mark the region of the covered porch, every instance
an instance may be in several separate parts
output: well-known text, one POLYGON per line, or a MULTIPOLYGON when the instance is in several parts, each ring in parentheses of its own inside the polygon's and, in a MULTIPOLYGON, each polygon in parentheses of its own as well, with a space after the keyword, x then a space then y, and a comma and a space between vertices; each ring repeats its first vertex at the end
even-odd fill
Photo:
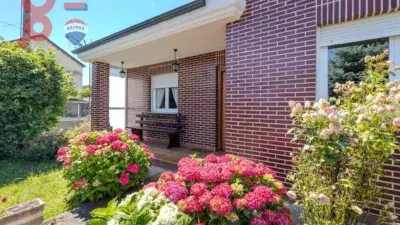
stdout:
POLYGON ((138 123, 141 119, 138 115, 146 113, 169 115, 174 114, 185 116, 184 126, 179 136, 181 148, 165 150, 165 145, 158 144, 168 139, 168 133, 149 130, 143 130, 144 141, 149 144, 154 152, 164 157, 168 161, 174 162, 181 157, 189 154, 223 150, 225 114, 224 109, 224 74, 226 34, 226 24, 238 20, 243 13, 246 5, 245 0, 229 0, 225 1, 211 0, 195 0, 178 8, 84 46, 74 51, 81 60, 92 63, 92 72, 93 82, 91 116, 93 130, 101 130, 122 127, 146 127, 151 123, 158 126, 164 122, 154 122, 150 121, 145 124, 138 123), (179 68, 173 68, 174 57, 174 49, 177 49, 176 58, 179 68), (121 69, 125 72, 123 77, 118 76, 121 69), (115 101, 121 102, 117 107, 115 101), (113 122, 119 120, 118 126, 113 122), (155 140, 152 144, 149 140, 155 140))

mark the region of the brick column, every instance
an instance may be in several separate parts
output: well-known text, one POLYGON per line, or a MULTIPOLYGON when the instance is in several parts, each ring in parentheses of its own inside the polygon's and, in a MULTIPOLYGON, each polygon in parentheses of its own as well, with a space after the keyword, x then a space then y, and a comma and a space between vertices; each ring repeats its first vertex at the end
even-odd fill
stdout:
POLYGON ((110 65, 105 63, 97 62, 92 63, 92 80, 93 78, 92 90, 91 97, 92 95, 91 108, 91 131, 100 130, 109 130, 109 77, 110 65))

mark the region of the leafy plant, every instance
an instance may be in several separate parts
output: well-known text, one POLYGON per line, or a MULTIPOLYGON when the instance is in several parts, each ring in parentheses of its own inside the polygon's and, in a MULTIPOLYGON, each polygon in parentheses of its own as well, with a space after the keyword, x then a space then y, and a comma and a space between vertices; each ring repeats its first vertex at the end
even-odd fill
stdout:
POLYGON ((161 174, 158 182, 150 183, 143 188, 156 188, 167 196, 169 200, 176 204, 181 212, 185 213, 193 218, 192 224, 204 225, 235 224, 254 224, 287 225, 292 224, 290 212, 284 205, 283 195, 285 194, 285 187, 276 177, 274 172, 260 163, 256 163, 242 157, 238 157, 231 155, 226 155, 218 157, 212 154, 202 159, 194 156, 182 158, 178 163, 178 172, 174 174, 170 172, 165 172, 161 174))
MULTIPOLYGON (((367 64, 364 81, 357 84, 352 81, 342 84, 336 84, 335 91, 338 95, 338 99, 333 99, 334 105, 322 99, 313 105, 309 101, 303 105, 289 102, 292 109, 293 127, 289 132, 294 134, 293 141, 303 144, 301 151, 294 158, 294 171, 288 175, 288 179, 293 182, 293 197, 297 194, 299 198, 296 203, 302 206, 304 210, 302 214, 305 224, 324 224, 328 225, 345 224, 358 224, 365 219, 363 213, 376 206, 376 202, 381 195, 381 188, 377 183, 377 177, 384 174, 383 163, 391 158, 399 145, 397 135, 400 125, 400 81, 391 82, 387 83, 387 77, 394 74, 387 69, 394 64, 390 61, 384 61, 388 54, 388 50, 381 54, 373 57, 367 56, 365 60, 367 64)), ((385 223, 379 222, 379 224, 389 224, 396 217, 392 214, 385 223)))
POLYGON ((99 208, 92 211, 91 216, 95 218, 85 224, 90 225, 97 225, 116 224, 133 225, 140 224, 145 225, 149 224, 154 225, 189 225, 192 219, 187 215, 179 211, 178 207, 167 199, 162 193, 153 188, 149 188, 127 196, 119 205, 116 198, 109 202, 106 208, 99 208))
POLYGON ((0 116, 0 158, 10 157, 23 143, 45 131, 49 130, 57 124, 59 118, 64 113, 68 100, 74 89, 74 85, 72 79, 65 71, 63 67, 59 64, 53 51, 46 51, 40 48, 33 50, 29 48, 20 48, 17 43, 4 42, 0 40, 0 116))
POLYGON ((45 132, 36 138, 32 140, 27 141, 22 145, 23 147, 17 151, 14 158, 18 158, 24 160, 32 161, 53 160, 57 157, 57 151, 59 148, 68 144, 68 140, 67 140, 62 132, 45 132))
POLYGON ((85 121, 74 128, 75 129, 67 130, 65 133, 65 137, 70 140, 71 139, 73 139, 82 134, 86 133, 90 133, 91 131, 91 124, 90 120, 86 121, 85 121))
POLYGON ((81 90, 78 92, 77 97, 79 99, 85 99, 90 98, 91 94, 91 86, 87 85, 86 85, 84 86, 83 86, 81 90))
POLYGON ((154 156, 145 145, 138 142, 139 137, 135 135, 128 135, 127 132, 117 128, 112 134, 105 131, 99 132, 86 133, 78 136, 74 139, 69 141, 72 143, 67 147, 63 147, 58 150, 58 154, 57 161, 63 162, 64 172, 65 177, 70 181, 70 186, 78 201, 83 202, 88 200, 93 201, 108 196, 115 196, 119 195, 130 187, 138 184, 143 181, 148 172, 149 167, 152 163, 151 160, 154 156))

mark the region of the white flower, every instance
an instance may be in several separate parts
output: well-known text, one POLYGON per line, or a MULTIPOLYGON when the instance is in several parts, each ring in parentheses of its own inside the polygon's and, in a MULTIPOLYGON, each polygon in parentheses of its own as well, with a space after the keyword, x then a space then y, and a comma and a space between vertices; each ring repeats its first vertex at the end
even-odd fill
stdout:
POLYGON ((111 220, 107 222, 107 225, 118 225, 116 220, 115 219, 111 219, 111 220))
POLYGON ((172 225, 176 224, 177 220, 177 216, 179 212, 179 211, 178 207, 174 204, 173 203, 169 203, 161 207, 160 212, 157 218, 152 224, 155 225, 172 225))
POLYGON ((97 180, 95 180, 92 185, 95 187, 97 187, 101 185, 101 182, 97 180))
POLYGON ((294 200, 295 198, 296 200, 297 196, 295 192, 293 191, 288 191, 286 194, 289 198, 294 200))
POLYGON ((359 215, 361 215, 363 212, 361 208, 355 205, 354 205, 350 207, 352 208, 351 209, 357 213, 359 215))
POLYGON ((317 198, 318 202, 322 205, 325 205, 329 203, 330 201, 329 197, 325 196, 327 195, 321 194, 320 195, 319 194, 317 198))
POLYGON ((297 104, 293 101, 289 101, 289 107, 292 108, 297 104))
POLYGON ((304 105, 306 109, 307 108, 311 108, 311 103, 308 101, 306 101, 304 105))
POLYGON ((331 129, 326 129, 322 130, 320 134, 320 138, 324 139, 324 140, 328 139, 331 134, 333 133, 331 129))
POLYGON ((395 64, 394 63, 392 60, 389 60, 385 62, 391 66, 395 64))
POLYGON ((400 127, 400 117, 397 118, 393 120, 393 125, 394 125, 398 127, 400 127))

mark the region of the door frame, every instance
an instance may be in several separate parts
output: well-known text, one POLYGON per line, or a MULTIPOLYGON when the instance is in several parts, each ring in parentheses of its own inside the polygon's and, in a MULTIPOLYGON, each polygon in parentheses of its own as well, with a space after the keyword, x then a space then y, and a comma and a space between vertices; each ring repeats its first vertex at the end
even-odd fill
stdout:
POLYGON ((217 91, 218 95, 217 100, 217 106, 218 104, 217 111, 218 120, 217 123, 217 151, 225 151, 225 136, 226 114, 226 73, 225 66, 221 65, 217 67, 217 87, 218 85, 217 91))

